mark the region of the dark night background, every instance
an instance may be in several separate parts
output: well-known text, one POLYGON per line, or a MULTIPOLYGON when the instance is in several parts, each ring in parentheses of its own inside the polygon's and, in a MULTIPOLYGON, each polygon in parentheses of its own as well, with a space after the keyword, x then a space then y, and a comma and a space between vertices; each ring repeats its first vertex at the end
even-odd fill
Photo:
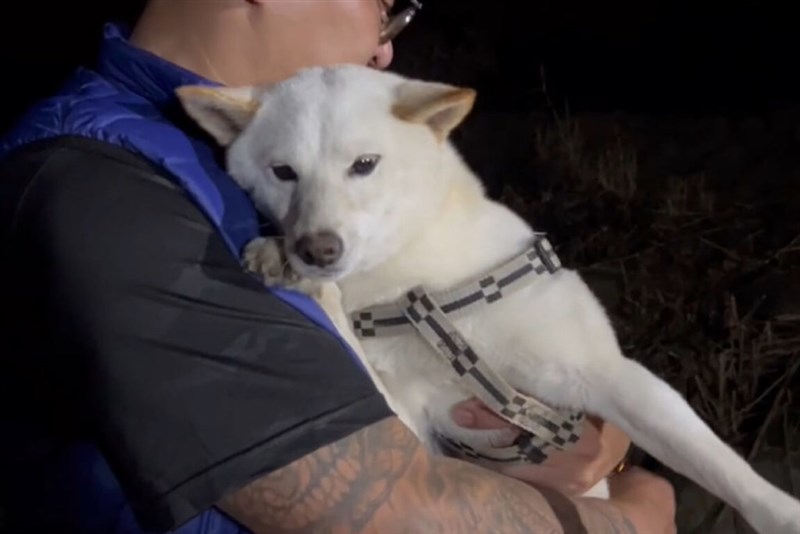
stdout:
MULTIPOLYGON (((564 262, 581 269, 610 310, 627 354, 646 362, 685 395, 708 423, 770 478, 798 493, 800 486, 800 389, 795 378, 800 354, 800 80, 796 72, 800 40, 793 4, 773 2, 652 1, 612 0, 510 1, 428 0, 415 21, 396 41, 395 71, 477 88, 477 108, 454 136, 469 163, 482 176, 491 195, 504 200, 539 227, 551 233, 564 262)), ((131 16, 136 2, 117 0, 95 9, 82 2, 12 2, 0 33, 5 98, 0 113, 0 128, 5 129, 30 102, 54 89, 78 61, 90 61, 105 18, 131 16), (24 67, 33 67, 35 75, 22 75, 24 67)), ((734 532, 729 512, 720 516, 713 500, 676 477, 682 502, 680 532, 712 533, 710 523, 722 518, 714 532, 734 532)))

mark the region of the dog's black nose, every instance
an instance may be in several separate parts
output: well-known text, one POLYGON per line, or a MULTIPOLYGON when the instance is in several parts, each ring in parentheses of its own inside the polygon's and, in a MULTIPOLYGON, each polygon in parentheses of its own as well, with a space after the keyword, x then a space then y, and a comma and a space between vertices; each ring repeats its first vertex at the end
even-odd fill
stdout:
POLYGON ((342 239, 336 233, 329 231, 321 231, 316 233, 303 235, 299 238, 295 244, 295 252, 306 264, 324 268, 335 263, 341 257, 344 246, 342 239))

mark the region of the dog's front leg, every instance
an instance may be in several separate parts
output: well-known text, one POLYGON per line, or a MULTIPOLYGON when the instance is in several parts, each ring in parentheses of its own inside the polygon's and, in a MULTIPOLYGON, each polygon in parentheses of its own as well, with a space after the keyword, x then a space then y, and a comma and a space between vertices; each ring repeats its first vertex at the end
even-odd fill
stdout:
MULTIPOLYGON (((329 318, 339 334, 359 359, 378 390, 383 395, 391 409, 400 416, 408 411, 398 406, 395 399, 388 394, 385 384, 367 357, 362 345, 352 330, 351 323, 343 307, 341 291, 335 282, 315 280, 301 277, 293 270, 288 262, 278 239, 266 237, 258 237, 248 243, 244 251, 244 264, 248 270, 258 275, 267 286, 274 286, 294 290, 305 294, 313 298, 329 318)), ((401 417, 408 427, 416 428, 416 423, 401 417)))
POLYGON ((247 243, 244 249, 243 259, 245 268, 251 272, 259 276, 265 285, 279 287, 298 291, 318 300, 321 294, 323 282, 302 277, 291 267, 278 238, 268 237, 258 237, 247 243))
POLYGON ((244 251, 244 265, 250 271, 257 274, 267 286, 274 286, 294 290, 305 294, 313 298, 330 319, 343 339, 349 344, 365 366, 369 367, 361 344, 354 334, 351 327, 350 322, 343 308, 341 291, 335 282, 315 280, 302 277, 292 269, 277 238, 258 237, 247 244, 244 251))

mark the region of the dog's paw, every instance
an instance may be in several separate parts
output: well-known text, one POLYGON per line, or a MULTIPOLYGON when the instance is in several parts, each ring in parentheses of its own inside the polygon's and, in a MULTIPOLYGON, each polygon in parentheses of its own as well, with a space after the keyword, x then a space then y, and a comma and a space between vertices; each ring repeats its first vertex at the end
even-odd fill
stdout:
POLYGON ((258 237, 249 242, 245 247, 243 257, 244 266, 249 271, 259 276, 265 285, 288 287, 298 282, 300 277, 291 268, 277 240, 272 238, 258 237))
POLYGON ((746 506, 743 514, 753 528, 760 534, 800 534, 800 500, 776 488, 772 487, 769 492, 759 496, 746 506))
POLYGON ((284 288, 307 294, 315 297, 319 296, 321 290, 319 282, 302 277, 293 269, 278 241, 274 238, 258 237, 248 243, 245 247, 243 257, 244 267, 261 278, 262 282, 267 286, 284 288))

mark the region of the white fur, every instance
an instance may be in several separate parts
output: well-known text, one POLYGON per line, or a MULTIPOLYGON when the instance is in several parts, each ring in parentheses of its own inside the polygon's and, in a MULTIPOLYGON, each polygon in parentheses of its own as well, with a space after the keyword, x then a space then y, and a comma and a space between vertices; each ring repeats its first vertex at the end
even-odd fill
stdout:
MULTIPOLYGON (((361 67, 312 68, 261 93, 259 110, 228 149, 229 172, 253 197, 259 208, 283 224, 290 263, 304 277, 337 282, 341 291, 343 310, 330 295, 325 306, 346 338, 368 363, 374 380, 400 418, 427 444, 432 428, 471 443, 487 443, 492 432, 469 431, 455 425, 448 413, 453 404, 468 397, 428 346, 417 335, 356 341, 344 313, 397 298, 412 286, 423 284, 432 290, 447 289, 520 253, 535 233, 531 227, 508 208, 487 198, 479 181, 449 141, 440 141, 428 124, 397 119, 390 111, 395 102, 410 102, 428 89, 432 94, 443 87, 361 67), (292 255, 292 244, 303 232, 335 230, 345 240, 342 259, 329 269, 311 268, 292 255), (346 169, 360 154, 380 154, 382 158, 372 175, 361 178, 347 176, 346 169), (269 168, 278 163, 291 165, 300 177, 297 183, 280 183, 269 168)), ((576 272, 567 268, 455 323, 481 356, 514 386, 550 404, 588 411, 621 427, 633 441, 675 471, 682 473, 735 508, 762 534, 800 534, 800 503, 763 479, 744 460, 716 436, 674 389, 640 364, 623 355, 604 309, 576 272)), ((248 264, 276 262, 275 242, 260 240, 248 248, 248 264)))

